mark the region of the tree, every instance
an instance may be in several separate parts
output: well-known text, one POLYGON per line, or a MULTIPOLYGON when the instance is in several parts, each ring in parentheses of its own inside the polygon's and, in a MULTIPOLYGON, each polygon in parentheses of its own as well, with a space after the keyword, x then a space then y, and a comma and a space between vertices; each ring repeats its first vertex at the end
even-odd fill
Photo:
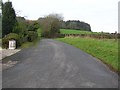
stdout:
POLYGON ((7 1, 9 2, 4 3, 2 7, 2 37, 3 37, 8 34, 12 32, 12 31, 16 25, 17 22, 16 17, 15 11, 13 7, 12 6, 12 2, 11 2, 7 1))
POLYGON ((42 23, 42 36, 47 37, 57 37, 60 33, 60 25, 61 27, 60 22, 62 21, 63 17, 60 16, 62 15, 56 14, 51 14, 47 16, 46 16, 42 23))
POLYGON ((39 27, 39 25, 37 21, 29 21, 28 24, 28 31, 37 31, 37 30, 39 27))
POLYGON ((27 33, 27 23, 24 17, 16 17, 17 23, 12 32, 15 33, 19 34, 20 37, 24 37, 27 33))

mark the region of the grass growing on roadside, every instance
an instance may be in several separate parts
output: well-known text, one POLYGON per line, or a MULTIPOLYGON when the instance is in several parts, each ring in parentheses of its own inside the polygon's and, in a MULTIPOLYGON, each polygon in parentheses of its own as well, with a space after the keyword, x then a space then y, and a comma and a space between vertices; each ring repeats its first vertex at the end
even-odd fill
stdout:
POLYGON ((38 37, 41 37, 41 31, 42 31, 40 27, 37 31, 38 35, 38 37))
POLYGON ((37 46, 39 41, 40 41, 40 38, 37 39, 32 42, 26 42, 22 44, 20 48, 28 48, 33 46, 36 47, 37 46))
POLYGON ((110 40, 107 39, 101 40, 89 38, 58 38, 57 40, 70 44, 78 48, 79 48, 84 51, 98 58, 104 62, 105 63, 109 65, 113 68, 118 71, 118 43, 114 40, 110 39, 112 40, 108 39, 110 40))
POLYGON ((40 38, 37 39, 32 42, 26 42, 22 44, 20 48, 28 48, 34 46, 35 48, 38 44, 40 40, 40 38))
POLYGON ((87 31, 74 30, 70 29, 60 29, 61 34, 99 34, 101 33, 87 31))
POLYGON ((41 30, 40 27, 37 31, 38 35, 38 38, 32 42, 26 42, 22 44, 20 48, 27 48, 33 46, 37 46, 41 38, 41 30))

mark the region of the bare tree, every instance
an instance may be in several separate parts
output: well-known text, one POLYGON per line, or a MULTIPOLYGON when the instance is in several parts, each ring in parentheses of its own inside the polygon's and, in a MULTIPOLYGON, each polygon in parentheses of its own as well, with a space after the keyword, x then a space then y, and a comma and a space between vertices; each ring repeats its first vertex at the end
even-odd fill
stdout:
POLYGON ((61 15, 57 14, 49 14, 51 15, 46 16, 42 23, 42 36, 47 37, 55 37, 59 36, 60 32, 60 28, 61 24, 60 26, 61 23, 60 23, 63 19, 63 17, 61 15))

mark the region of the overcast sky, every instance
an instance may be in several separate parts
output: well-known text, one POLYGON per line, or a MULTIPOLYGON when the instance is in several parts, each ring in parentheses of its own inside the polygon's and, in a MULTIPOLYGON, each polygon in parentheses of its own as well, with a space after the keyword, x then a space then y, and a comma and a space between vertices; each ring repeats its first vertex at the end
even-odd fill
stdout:
MULTIPOLYGON (((91 26, 92 31, 99 32, 103 31, 104 32, 113 32, 118 31, 118 1, 120 0, 10 0, 13 4, 13 6, 18 15, 22 16, 26 16, 26 19, 35 20, 36 20, 40 17, 42 17, 49 14, 53 13, 57 13, 62 15, 64 18, 64 20, 78 20, 86 22, 90 24, 91 26)), ((4 2, 9 0, 2 0, 4 1, 4 2)))

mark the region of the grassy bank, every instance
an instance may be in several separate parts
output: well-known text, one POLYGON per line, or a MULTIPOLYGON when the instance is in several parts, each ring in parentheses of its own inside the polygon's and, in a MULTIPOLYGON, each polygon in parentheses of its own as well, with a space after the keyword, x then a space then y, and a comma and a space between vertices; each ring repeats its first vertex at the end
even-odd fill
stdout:
POLYGON ((74 30, 70 29, 60 29, 61 34, 99 34, 101 33, 87 31, 74 30))
POLYGON ((70 44, 78 48, 79 48, 84 51, 98 58, 108 65, 113 69, 118 71, 118 43, 111 39, 112 40, 105 39, 107 40, 101 40, 89 38, 58 38, 57 40, 70 44))

